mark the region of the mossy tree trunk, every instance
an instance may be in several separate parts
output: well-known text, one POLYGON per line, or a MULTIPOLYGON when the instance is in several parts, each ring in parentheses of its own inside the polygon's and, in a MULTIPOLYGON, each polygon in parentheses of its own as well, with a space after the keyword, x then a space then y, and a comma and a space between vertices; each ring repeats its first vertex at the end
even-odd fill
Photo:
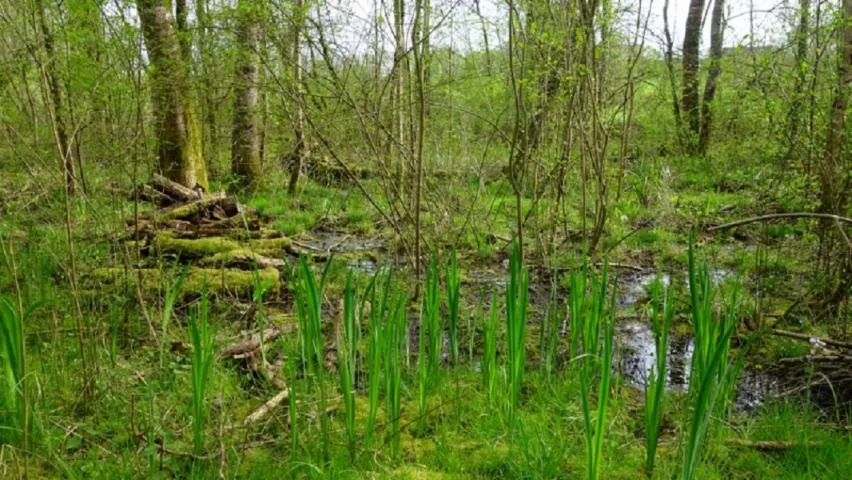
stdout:
POLYGON ((65 184, 69 195, 75 195, 77 184, 75 173, 74 151, 71 147, 66 124, 66 112, 63 100, 62 89, 58 75, 57 62, 57 57, 55 52, 53 32, 49 28, 44 4, 42 0, 37 0, 36 7, 45 55, 44 67, 45 77, 49 92, 49 103, 51 110, 55 140, 64 174, 65 184))
POLYGON ((261 182, 262 175, 259 151, 257 116, 258 90, 258 44, 256 6, 254 0, 238 0, 238 21, 237 38, 238 58, 236 63, 234 112, 232 128, 232 140, 231 151, 232 173, 246 185, 255 189, 261 182))
POLYGON ((699 89, 698 73, 700 60, 699 55, 699 50, 702 27, 702 17, 705 4, 705 0, 691 0, 690 2, 684 35, 682 56, 683 76, 682 112, 686 117, 686 122, 689 132, 686 136, 686 148, 691 153, 697 153, 698 141, 700 128, 699 89))
POLYGON ((304 163, 310 153, 305 127, 306 103, 303 91, 303 66, 301 50, 301 36, 304 29, 306 17, 306 6, 304 0, 293 0, 293 22, 291 32, 291 47, 292 83, 296 107, 293 122, 293 128, 296 141, 290 164, 290 178, 287 192, 292 195, 296 193, 298 185, 298 180, 304 163))
POLYGON ((721 60, 722 54, 723 30, 724 0, 714 0, 711 23, 710 66, 704 92, 701 113, 701 124, 699 142, 699 151, 702 155, 706 155, 709 145, 712 122, 712 105, 714 100, 717 87, 718 79, 721 73, 721 60))
POLYGON ((190 188, 200 187, 208 189, 207 172, 201 146, 201 133, 192 103, 187 79, 188 73, 181 50, 180 44, 171 15, 163 0, 136 0, 151 69, 151 83, 160 170, 168 178, 190 188))

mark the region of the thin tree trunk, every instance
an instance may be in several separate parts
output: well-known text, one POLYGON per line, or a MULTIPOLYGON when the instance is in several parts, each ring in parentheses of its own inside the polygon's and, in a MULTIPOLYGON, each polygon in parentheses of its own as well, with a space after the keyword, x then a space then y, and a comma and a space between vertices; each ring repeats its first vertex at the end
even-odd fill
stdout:
POLYGON ((722 54, 723 30, 724 0, 714 0, 711 23, 710 66, 704 92, 702 104, 702 119, 699 142, 699 151, 702 155, 706 155, 709 144, 712 122, 712 104, 716 93, 718 78, 721 73, 721 60, 722 54))
POLYGON ((799 7, 799 21, 795 35, 796 50, 794 67, 796 79, 793 96, 788 115, 787 140, 788 146, 786 158, 788 162, 793 159, 795 152, 801 120, 801 111, 804 105, 807 70, 807 60, 808 38, 810 18, 810 0, 800 0, 799 7))
POLYGON ((240 0, 238 4, 239 16, 237 34, 238 59, 236 63, 236 77, 231 151, 232 173, 247 185, 253 189, 260 185, 262 177, 259 152, 257 120, 258 83, 257 22, 254 10, 256 6, 252 0, 240 0))
POLYGON ((415 0, 414 25, 412 32, 412 44, 414 53, 416 101, 417 114, 416 121, 414 158, 416 170, 414 188, 415 258, 415 272, 417 283, 415 294, 415 299, 418 295, 422 269, 421 246, 421 193, 423 178, 423 149, 426 109, 425 94, 426 70, 425 66, 428 53, 428 0, 415 0))
POLYGON ((307 141, 305 129, 305 110, 307 106, 303 91, 303 66, 301 50, 301 37, 305 23, 306 7, 303 0, 294 0, 294 15, 291 40, 291 61, 293 70, 292 74, 294 95, 297 104, 293 125, 296 142, 292 157, 290 177, 288 188, 288 192, 292 195, 296 193, 300 174, 310 150, 307 141))
POLYGON ((689 129, 689 138, 687 138, 687 149, 692 153, 696 153, 697 142, 700 131, 699 88, 698 82, 699 58, 699 50, 702 27, 702 16, 705 4, 704 0, 691 0, 688 12, 683 43, 682 63, 683 67, 683 78, 682 111, 686 118, 689 129))
POLYGON ((667 69, 672 97, 672 101, 673 113, 678 141, 683 148, 682 135, 682 123, 680 107, 680 102, 677 91, 676 78, 674 67, 674 61, 673 42, 671 34, 668 15, 669 5, 669 0, 665 0, 663 8, 664 33, 666 45, 665 48, 665 62, 667 69))
POLYGON ((178 37, 181 49, 181 54, 184 61, 188 63, 191 61, 191 45, 187 23, 188 17, 188 10, 186 0, 175 0, 174 6, 175 10, 175 20, 178 37))
POLYGON ((42 42, 46 57, 44 67, 52 108, 52 114, 55 125, 58 149, 67 189, 69 195, 75 195, 77 186, 76 184, 74 151, 70 146, 65 120, 65 114, 61 86, 58 76, 53 34, 50 30, 46 18, 45 8, 42 0, 37 0, 36 7, 42 38, 42 42))
POLYGON ((821 199, 820 212, 825 213, 844 214, 843 203, 849 199, 844 195, 849 188, 849 159, 852 149, 849 144, 850 134, 846 120, 850 91, 852 84, 852 0, 843 0, 840 16, 840 25, 837 48, 837 81, 831 108, 829 129, 827 137, 824 163, 820 171, 821 191, 821 199))
POLYGON ((214 74, 211 62, 209 45, 210 21, 207 6, 207 0, 197 0, 195 4, 198 29, 198 50, 203 89, 204 121, 205 128, 203 133, 206 137, 203 141, 203 155, 210 163, 215 163, 218 158, 218 134, 215 96, 213 84, 214 74))
POLYGON ((137 0, 139 15, 151 67, 152 100, 157 134, 160 169, 166 177, 187 187, 208 189, 207 172, 201 149, 201 136, 187 84, 187 70, 180 51, 180 46, 170 14, 163 0, 137 0))
POLYGON ((404 32, 404 20, 405 16, 403 0, 394 0, 394 37, 395 41, 393 57, 394 61, 392 103, 394 119, 395 134, 396 168, 396 179, 398 200, 402 201, 405 197, 405 181, 406 175, 405 156, 405 104, 403 100, 405 96, 405 83, 408 64, 405 59, 406 51, 404 32))

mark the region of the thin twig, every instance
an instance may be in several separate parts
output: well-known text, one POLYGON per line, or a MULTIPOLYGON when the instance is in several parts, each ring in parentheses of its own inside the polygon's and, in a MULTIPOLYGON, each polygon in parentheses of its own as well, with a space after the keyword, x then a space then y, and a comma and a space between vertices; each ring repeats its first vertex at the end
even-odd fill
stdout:
POLYGON ((797 212, 793 213, 780 213, 763 215, 733 222, 708 228, 708 232, 723 230, 752 223, 782 218, 811 218, 832 219, 838 222, 842 222, 852 224, 852 218, 845 217, 833 214, 809 212, 797 212))

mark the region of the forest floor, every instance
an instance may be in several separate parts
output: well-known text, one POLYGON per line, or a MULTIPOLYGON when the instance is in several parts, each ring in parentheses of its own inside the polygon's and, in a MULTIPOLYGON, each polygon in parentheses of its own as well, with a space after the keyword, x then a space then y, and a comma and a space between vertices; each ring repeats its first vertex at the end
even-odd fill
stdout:
MULTIPOLYGON (((345 409, 335 373, 325 380, 333 388, 325 413, 310 378, 288 370, 299 327, 293 292, 298 254, 311 254, 318 274, 332 258, 323 304, 326 363, 334 372, 344 286, 351 273, 362 288, 372 276, 391 265, 412 293, 411 271, 397 236, 352 186, 306 184, 296 197, 271 188, 244 199, 261 217, 256 236, 188 239, 164 235, 141 256, 138 238, 116 243, 114 231, 125 231, 124 219, 152 207, 137 207, 116 189, 94 205, 74 204, 72 228, 80 286, 70 285, 62 218, 34 217, 32 204, 16 203, 18 214, 7 216, 0 226, 15 248, 3 257, 18 267, 20 297, 26 304, 47 301, 26 326, 30 372, 37 380, 39 396, 34 408, 40 446, 29 458, 12 449, 0 450, 0 473, 12 476, 84 478, 585 478, 586 468, 580 379, 569 351, 566 318, 566 273, 581 261, 579 241, 565 241, 551 253, 530 254, 530 311, 526 343, 527 363, 521 394, 518 428, 510 434, 507 425, 505 376, 499 375, 496 397, 490 399, 482 379, 483 327, 493 291, 502 296, 506 286, 514 201, 502 181, 484 187, 468 185, 457 210, 442 212, 437 200, 427 207, 432 223, 441 226, 440 214, 452 216, 456 225, 473 216, 468 229, 426 232, 443 256, 457 248, 461 274, 460 361, 455 367, 446 359, 438 377, 430 380, 425 427, 419 426, 417 360, 419 321, 413 312, 402 375, 401 454, 392 454, 391 423, 383 406, 379 408, 375 435, 367 436, 366 372, 357 374, 355 405, 356 443, 347 443, 345 409), (193 454, 192 349, 187 326, 202 290, 211 294, 209 315, 216 355, 209 381, 203 454, 193 454), (84 395, 77 372, 83 371, 75 326, 75 296, 87 326, 89 367, 95 371, 94 394, 84 395), (543 358, 543 318, 560 317, 552 369, 543 358), (275 333, 245 355, 227 353, 261 331, 275 333), (263 408, 286 388, 297 400, 263 408), (320 436, 323 415, 329 419, 330 438, 320 436), (164 315, 171 292, 176 298, 172 316, 164 315), (185 267, 189 269, 178 293, 173 288, 185 267), (258 269, 257 256, 279 261, 258 269)), ((698 225, 697 246, 720 293, 739 285, 742 295, 734 352, 758 326, 800 331, 815 337, 848 338, 848 320, 818 321, 818 310, 808 310, 810 261, 807 252, 815 243, 808 221, 777 222, 710 234, 705 227, 773 211, 799 211, 769 180, 758 182, 729 173, 685 165, 654 186, 631 185, 631 196, 613 204, 608 234, 600 248, 607 254, 615 297, 615 357, 601 468, 605 479, 646 477, 643 388, 656 358, 649 315, 650 285, 658 278, 675 292, 676 315, 668 352, 669 377, 654 478, 679 477, 688 405, 689 367, 694 350, 686 274, 688 231, 698 225)), ((807 364, 781 360, 822 354, 812 341, 766 334, 749 347, 729 416, 714 421, 696 478, 844 478, 852 468, 849 385, 808 385, 807 364)), ((501 311, 498 332, 498 359, 504 361, 505 327, 501 311)))

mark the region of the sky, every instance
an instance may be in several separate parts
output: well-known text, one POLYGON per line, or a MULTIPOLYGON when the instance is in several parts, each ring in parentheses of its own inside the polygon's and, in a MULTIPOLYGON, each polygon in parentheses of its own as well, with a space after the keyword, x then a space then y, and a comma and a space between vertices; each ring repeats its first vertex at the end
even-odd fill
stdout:
MULTIPOLYGON (((797 0, 727 0, 726 12, 725 46, 747 45, 750 41, 750 32, 754 31, 754 43, 759 44, 782 42, 790 29, 790 18, 794 17, 797 0), (753 8, 754 14, 748 15, 753 8)), ((392 17, 390 9, 393 0, 342 0, 328 2, 323 15, 340 27, 334 36, 339 46, 346 48, 352 53, 364 53, 368 51, 374 35, 371 27, 377 6, 389 22, 392 17)), ((481 25, 474 8, 474 0, 432 0, 434 20, 443 19, 440 28, 433 34, 433 45, 452 46, 455 50, 468 51, 483 48, 481 25)), ((621 7, 631 12, 626 18, 628 24, 635 22, 635 13, 641 2, 644 17, 649 8, 647 46, 659 48, 663 30, 663 19, 662 10, 665 0, 620 0, 621 7)), ((499 0, 480 0, 480 8, 488 26, 489 43, 492 47, 501 44, 506 35, 506 2, 499 0)), ((669 17, 674 43, 677 48, 681 42, 690 0, 669 0, 669 17)), ((706 51, 709 44, 709 17, 703 32, 702 50, 706 51)), ((383 22, 382 33, 387 42, 391 37, 390 24, 383 22)), ((712 8, 712 0, 707 0, 706 8, 712 8)))

